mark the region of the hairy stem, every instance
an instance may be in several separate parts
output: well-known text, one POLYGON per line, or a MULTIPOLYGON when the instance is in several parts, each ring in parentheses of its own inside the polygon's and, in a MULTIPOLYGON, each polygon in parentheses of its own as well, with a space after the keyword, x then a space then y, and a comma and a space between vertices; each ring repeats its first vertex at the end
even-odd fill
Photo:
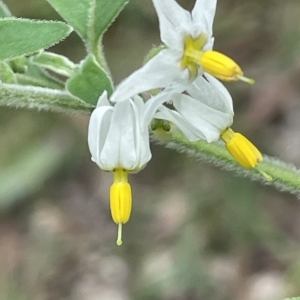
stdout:
POLYGON ((233 171, 240 175, 265 184, 273 186, 282 191, 287 191, 300 197, 300 170, 295 167, 294 165, 286 163, 276 158, 264 155, 263 161, 258 165, 258 169, 246 169, 241 166, 237 162, 228 152, 222 143, 208 143, 204 141, 192 142, 187 141, 184 136, 178 133, 173 134, 171 139, 167 140, 163 140, 153 135, 153 141, 180 152, 186 153, 201 160, 217 165, 226 170, 233 171), (261 172, 273 177, 271 181, 261 174, 261 172))
POLYGON ((73 96, 65 91, 55 90, 46 88, 30 86, 25 86, 10 84, 6 84, 2 83, 0 86, 0 106, 5 106, 19 108, 25 108, 41 110, 46 110, 58 112, 79 113, 90 113, 93 109, 95 107, 73 96))
MULTIPOLYGON (((273 186, 282 191, 287 191, 300 197, 300 170, 291 164, 283 162, 276 158, 265 156, 263 161, 254 169, 245 169, 237 163, 227 151, 222 143, 206 143, 205 141, 193 142, 188 142, 182 134, 176 132, 167 140, 161 139, 154 134, 151 139, 155 142, 176 150, 180 152, 184 152, 199 159, 216 165, 226 170, 233 171, 240 175, 265 184, 273 186), (260 173, 265 173, 274 179, 270 181, 260 173)), ((79 113, 90 114, 95 107, 73 96, 67 92, 45 88, 29 86, 23 86, 11 84, 6 84, 2 83, 0 86, 0 106, 5 106, 19 108, 19 107, 42 110, 46 110, 58 112, 79 113)))

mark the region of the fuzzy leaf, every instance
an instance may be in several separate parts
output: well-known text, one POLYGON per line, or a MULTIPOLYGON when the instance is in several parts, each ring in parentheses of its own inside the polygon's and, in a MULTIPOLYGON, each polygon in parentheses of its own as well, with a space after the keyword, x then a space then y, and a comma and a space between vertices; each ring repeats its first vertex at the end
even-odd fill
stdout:
POLYGON ((0 18, 9 17, 11 16, 11 13, 5 4, 1 1, 0 2, 0 18))
POLYGON ((85 60, 75 75, 68 80, 66 86, 70 93, 90 104, 96 104, 100 95, 106 90, 110 96, 112 92, 113 88, 112 83, 108 75, 98 63, 93 55, 89 55, 85 60))
MULTIPOLYGON (((92 5, 89 16, 89 27, 88 32, 89 42, 89 46, 92 50, 98 49, 102 36, 107 29, 128 2, 128 0, 113 0, 115 1, 107 0, 92 0, 92 5)), ((92 52, 96 55, 94 51, 92 52)))
POLYGON ((49 52, 43 52, 31 58, 31 62, 36 65, 50 70, 58 74, 69 77, 73 75, 76 68, 76 65, 67 58, 61 55, 49 52))
POLYGON ((70 24, 84 41, 87 40, 87 32, 88 14, 91 4, 91 0, 76 0, 78 1, 70 0, 47 0, 52 7, 70 24))
POLYGON ((6 42, 2 42, 0 48, 0 60, 11 59, 25 55, 31 54, 41 49, 50 47, 66 37, 71 33, 72 29, 70 26, 63 22, 45 21, 11 18, 0 19, 0 40, 6 42))

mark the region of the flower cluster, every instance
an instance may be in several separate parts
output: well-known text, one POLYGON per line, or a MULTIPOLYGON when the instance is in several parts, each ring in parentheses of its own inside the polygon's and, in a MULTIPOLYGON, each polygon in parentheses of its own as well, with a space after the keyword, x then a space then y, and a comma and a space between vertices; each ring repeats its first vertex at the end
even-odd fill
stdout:
POLYGON ((92 113, 89 126, 88 141, 93 161, 103 170, 113 172, 114 178, 110 191, 110 203, 112 218, 118 226, 118 233, 117 244, 122 245, 122 225, 128 221, 131 213, 132 199, 131 188, 128 182, 128 173, 135 173, 141 170, 151 158, 149 143, 149 125, 153 119, 168 122, 180 130, 190 142, 203 140, 209 143, 220 140, 224 142, 226 148, 236 161, 246 168, 257 168, 258 163, 263 159, 262 155, 256 147, 240 133, 235 133, 230 127, 233 122, 234 113, 232 99, 227 90, 219 80, 230 81, 242 80, 251 84, 255 82, 251 79, 244 77, 241 68, 230 58, 223 54, 213 50, 212 25, 216 7, 216 0, 197 0, 191 13, 179 6, 175 0, 152 0, 158 15, 161 39, 164 44, 160 51, 143 66, 121 82, 108 100, 106 91, 100 96, 97 107, 92 113), (137 94, 146 92, 152 96, 146 102, 137 94))

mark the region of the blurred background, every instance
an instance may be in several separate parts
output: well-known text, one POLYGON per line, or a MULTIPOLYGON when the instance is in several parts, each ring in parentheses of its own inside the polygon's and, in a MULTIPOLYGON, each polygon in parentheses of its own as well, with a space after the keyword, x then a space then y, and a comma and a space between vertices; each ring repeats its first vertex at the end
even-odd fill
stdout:
MULTIPOLYGON (((227 300, 282 300, 286 297, 300 296, 300 203, 296 197, 239 177, 177 152, 152 145, 153 158, 142 172, 129 178, 133 189, 134 203, 131 219, 124 227, 122 248, 115 245, 117 228, 111 219, 108 200, 112 174, 102 172, 91 162, 87 144, 87 128, 89 117, 23 110, 0 107, 0 300, 132 300, 227 300)), ((264 153, 300 166, 300 0, 219 0, 214 26, 215 49, 235 59, 242 67, 247 76, 257 79, 254 87, 241 82, 225 84, 233 96, 236 116, 233 128, 249 137, 264 153)), ((150 0, 132 0, 105 35, 104 44, 107 59, 116 83, 141 66, 149 50, 160 43, 157 17, 150 0)), ((16 17, 44 19, 61 19, 45 0, 4 0, 16 17)), ((85 48, 74 32, 68 39, 50 50, 67 56, 76 63, 85 57, 85 48)), ((195 0, 178 1, 187 9, 192 9, 195 0)))

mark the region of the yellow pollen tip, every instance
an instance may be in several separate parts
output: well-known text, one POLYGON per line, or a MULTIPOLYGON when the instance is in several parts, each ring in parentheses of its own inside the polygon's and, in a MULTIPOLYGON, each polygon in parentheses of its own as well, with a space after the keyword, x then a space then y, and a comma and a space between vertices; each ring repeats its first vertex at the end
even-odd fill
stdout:
POLYGON ((225 142, 225 145, 230 154, 245 168, 252 168, 256 167, 259 162, 263 160, 263 157, 260 151, 245 137, 239 133, 235 133, 231 128, 227 128, 221 135, 221 139, 225 142))
POLYGON ((119 246, 123 245, 122 244, 122 223, 119 223, 118 226, 118 232, 116 244, 119 246))
POLYGON ((110 206, 112 218, 115 223, 118 224, 118 230, 117 245, 122 245, 122 224, 125 224, 129 220, 131 212, 132 204, 132 197, 130 184, 128 182, 128 172, 122 169, 116 169, 114 172, 114 181, 110 189, 110 206))

